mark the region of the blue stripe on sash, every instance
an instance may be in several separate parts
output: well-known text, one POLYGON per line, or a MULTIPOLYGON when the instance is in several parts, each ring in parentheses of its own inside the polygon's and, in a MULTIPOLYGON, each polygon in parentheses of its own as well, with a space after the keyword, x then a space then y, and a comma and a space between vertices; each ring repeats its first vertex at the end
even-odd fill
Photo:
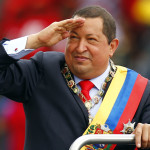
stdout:
POLYGON ((138 73, 135 72, 135 71, 128 69, 127 71, 127 75, 125 81, 119 94, 114 105, 110 114, 105 124, 109 125, 109 128, 113 131, 116 127, 121 116, 128 101, 129 97, 131 93, 135 82, 137 77, 138 73))

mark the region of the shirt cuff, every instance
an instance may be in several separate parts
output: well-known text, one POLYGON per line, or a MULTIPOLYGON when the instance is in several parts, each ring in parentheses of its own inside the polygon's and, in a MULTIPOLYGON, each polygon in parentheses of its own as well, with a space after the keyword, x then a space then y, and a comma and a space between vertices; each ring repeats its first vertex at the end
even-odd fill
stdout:
POLYGON ((24 56, 28 54, 34 50, 35 49, 25 49, 26 44, 28 36, 24 36, 26 37, 23 37, 12 40, 4 42, 3 45, 6 52, 9 56, 14 58, 15 59, 19 59, 24 56))

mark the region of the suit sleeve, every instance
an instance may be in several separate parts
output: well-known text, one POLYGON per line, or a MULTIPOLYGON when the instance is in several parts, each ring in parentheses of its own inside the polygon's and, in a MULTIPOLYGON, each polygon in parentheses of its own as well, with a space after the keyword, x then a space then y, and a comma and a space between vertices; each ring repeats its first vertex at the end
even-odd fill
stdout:
POLYGON ((150 125, 150 114, 149 116, 150 112, 150 82, 149 80, 145 90, 142 98, 137 111, 134 117, 133 122, 137 123, 135 124, 137 125, 139 123, 149 123, 150 125))
POLYGON ((150 82, 149 80, 146 88, 145 93, 143 96, 144 99, 144 96, 145 96, 145 98, 146 100, 143 107, 140 119, 141 124, 142 123, 149 123, 150 125, 150 114, 149 116, 150 112, 150 82), (145 95, 148 95, 147 96, 147 99, 146 96, 145 95))
POLYGON ((1 42, 0 44, 0 94, 9 98, 16 101, 23 102, 27 101, 31 96, 34 89, 35 88, 42 77, 42 59, 43 53, 41 52, 29 60, 18 60, 14 59, 8 55, 7 54, 1 42))

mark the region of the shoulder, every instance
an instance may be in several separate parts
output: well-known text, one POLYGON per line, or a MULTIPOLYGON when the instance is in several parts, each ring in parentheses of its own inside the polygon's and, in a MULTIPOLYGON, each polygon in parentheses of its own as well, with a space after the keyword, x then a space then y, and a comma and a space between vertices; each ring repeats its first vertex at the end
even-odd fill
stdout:
POLYGON ((41 66, 43 67, 41 68, 50 68, 48 69, 58 67, 60 68, 63 64, 64 66, 65 58, 64 53, 52 51, 48 51, 50 52, 39 52, 36 54, 31 59, 35 61, 41 66))
POLYGON ((60 60, 64 60, 64 53, 52 51, 48 52, 43 52, 44 59, 48 60, 47 59, 50 61, 51 59, 51 61, 54 60, 58 60, 56 61, 60 60))
POLYGON ((60 61, 64 61, 65 57, 64 58, 64 53, 52 51, 46 52, 39 51, 41 52, 36 53, 31 59, 37 60, 45 62, 53 62, 54 61, 55 62, 60 61))

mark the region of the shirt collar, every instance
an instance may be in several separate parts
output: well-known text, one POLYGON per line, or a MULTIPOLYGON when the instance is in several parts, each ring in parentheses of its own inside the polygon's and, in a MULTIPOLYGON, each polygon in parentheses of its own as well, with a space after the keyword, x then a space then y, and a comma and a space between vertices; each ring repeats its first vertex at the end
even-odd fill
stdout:
MULTIPOLYGON (((110 70, 110 63, 104 73, 97 77, 90 80, 95 86, 96 88, 100 89, 105 79, 108 75, 110 70)), ((74 75, 74 78, 76 85, 81 81, 83 80, 74 75)))

